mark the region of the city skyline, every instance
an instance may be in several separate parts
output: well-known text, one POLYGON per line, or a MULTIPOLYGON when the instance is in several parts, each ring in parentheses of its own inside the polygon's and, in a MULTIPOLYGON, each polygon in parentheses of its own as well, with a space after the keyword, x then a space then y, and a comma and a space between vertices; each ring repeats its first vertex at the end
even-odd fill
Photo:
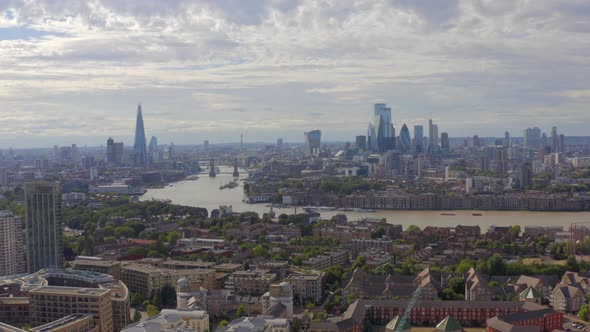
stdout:
POLYGON ((100 145, 109 135, 128 143, 134 127, 132 105, 143 102, 146 128, 163 142, 196 143, 208 138, 213 142, 228 142, 228 132, 244 132, 245 141, 301 140, 301 133, 320 123, 326 138, 349 141, 367 130, 357 125, 368 121, 372 103, 385 102, 392 110, 394 127, 424 125, 430 117, 451 136, 497 136, 505 130, 515 134, 530 125, 548 129, 555 124, 572 137, 586 135, 590 115, 586 110, 590 94, 587 88, 589 45, 587 15, 590 6, 584 1, 487 2, 473 1, 444 2, 374 1, 362 2, 262 1, 246 4, 223 1, 174 1, 163 6, 157 2, 126 2, 126 6, 110 1, 64 6, 52 1, 37 0, 24 4, 18 1, 0 4, 0 100, 3 104, 0 138, 8 146, 38 147, 75 141, 82 145, 100 145))

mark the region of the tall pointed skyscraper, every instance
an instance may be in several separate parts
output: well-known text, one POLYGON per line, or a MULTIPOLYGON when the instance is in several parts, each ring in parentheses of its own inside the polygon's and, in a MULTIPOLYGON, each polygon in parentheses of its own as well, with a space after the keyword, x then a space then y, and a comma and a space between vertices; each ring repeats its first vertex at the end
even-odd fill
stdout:
POLYGON ((142 113, 141 104, 138 104, 137 116, 136 125, 135 135, 134 150, 134 159, 136 165, 146 165, 147 159, 146 139, 145 134, 143 119, 142 113))

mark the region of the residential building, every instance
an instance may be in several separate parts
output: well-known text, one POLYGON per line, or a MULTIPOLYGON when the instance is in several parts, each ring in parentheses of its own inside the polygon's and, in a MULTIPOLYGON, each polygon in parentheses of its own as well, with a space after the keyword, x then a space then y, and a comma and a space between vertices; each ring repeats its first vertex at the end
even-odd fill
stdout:
POLYGON ((262 310, 262 314, 279 318, 284 318, 293 319, 293 285, 289 282, 282 282, 279 284, 273 284, 269 286, 269 291, 264 294, 261 298, 262 310))
POLYGON ((111 299, 112 295, 112 289, 72 287, 52 286, 41 286, 30 291, 29 294, 31 309, 31 322, 33 326, 49 323, 71 314, 91 314, 97 327, 99 332, 109 332, 113 331, 113 316, 111 299))
POLYGON ((352 258, 356 260, 356 258, 360 252, 365 251, 372 248, 377 248, 385 252, 391 252, 392 250, 393 241, 389 240, 381 239, 353 239, 351 248, 352 258))
POLYGON ((479 273, 472 267, 468 272, 465 281, 465 301, 491 301, 495 295, 493 291, 488 284, 488 280, 479 273))
POLYGON ((26 253, 28 269, 28 272, 32 273, 48 267, 59 268, 63 268, 63 245, 62 241, 63 231, 63 226, 61 202, 61 185, 57 182, 40 182, 26 182, 24 187, 25 195, 25 207, 26 241, 27 249, 26 253))
POLYGON ((315 274, 293 274, 286 278, 286 281, 290 282, 293 286, 294 293, 298 298, 303 300, 307 299, 311 299, 314 303, 320 303, 322 296, 322 285, 323 273, 319 273, 315 274))
POLYGON ((23 227, 21 218, 15 216, 9 211, 0 211, 0 276, 18 274, 26 272, 24 247, 23 238, 23 227))
POLYGON ((245 271, 237 271, 230 274, 226 283, 226 289, 229 290, 231 295, 241 295, 260 296, 266 292, 269 288, 270 284, 276 280, 277 276, 269 270, 265 270, 255 269, 257 270, 245 271))
POLYGON ((486 322, 486 332, 550 332, 557 330, 563 330, 563 314, 547 308, 538 310, 515 313, 503 316, 490 318, 486 322))
POLYGON ((550 296, 550 303, 553 309, 557 311, 571 313, 578 312, 583 304, 585 304, 586 300, 586 296, 584 291, 578 286, 561 284, 561 283, 556 285, 552 292, 550 296))
POLYGON ((256 317, 244 317, 238 318, 232 321, 226 326, 217 329, 216 332, 250 331, 251 332, 291 332, 290 324, 288 320, 283 318, 276 318, 269 316, 258 316, 256 317))
POLYGON ((85 259, 78 257, 72 264, 75 270, 87 271, 91 271, 106 274, 113 276, 116 281, 121 279, 121 261, 112 261, 89 259, 85 259))
POLYGON ((122 267, 121 276, 122 280, 127 286, 130 292, 136 292, 141 294, 145 298, 150 298, 161 291, 164 286, 175 287, 178 280, 184 277, 192 281, 199 281, 201 285, 207 289, 213 289, 215 284, 215 270, 211 269, 176 269, 158 268, 150 265, 140 264, 130 264, 122 267))
POLYGON ((276 274, 278 279, 281 280, 285 278, 287 276, 288 272, 289 263, 286 261, 278 261, 269 260, 261 262, 257 265, 257 269, 264 270, 270 270, 272 274, 273 273, 276 274))

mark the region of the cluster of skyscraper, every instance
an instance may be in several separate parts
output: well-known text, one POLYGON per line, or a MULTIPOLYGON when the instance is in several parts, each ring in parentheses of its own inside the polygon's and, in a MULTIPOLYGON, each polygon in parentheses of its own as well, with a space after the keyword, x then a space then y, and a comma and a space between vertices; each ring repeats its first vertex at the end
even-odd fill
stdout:
POLYGON ((429 124, 428 141, 424 136, 424 129, 422 125, 414 125, 414 140, 412 140, 409 128, 406 124, 402 125, 399 136, 396 138, 395 128, 392 122, 392 116, 391 109, 386 104, 380 103, 374 104, 374 122, 369 124, 367 132, 367 136, 357 136, 356 141, 357 147, 366 150, 382 153, 391 150, 398 150, 403 153, 420 153, 429 152, 433 153, 441 150, 448 152, 450 148, 448 133, 442 133, 439 146, 438 126, 429 119, 429 124))
POLYGON ((528 128, 523 131, 523 142, 524 148, 531 158, 535 156, 541 148, 546 152, 557 153, 565 153, 565 135, 557 133, 557 127, 553 126, 551 131, 551 135, 549 139, 546 133, 542 132, 538 127, 528 128))

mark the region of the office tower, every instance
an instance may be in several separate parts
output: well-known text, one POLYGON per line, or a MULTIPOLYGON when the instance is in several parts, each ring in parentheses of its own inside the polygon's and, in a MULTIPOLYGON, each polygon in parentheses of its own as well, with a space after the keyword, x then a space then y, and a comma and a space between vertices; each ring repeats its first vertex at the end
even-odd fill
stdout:
POLYGON ((441 134, 441 147, 443 151, 448 152, 450 151, 450 145, 448 133, 444 132, 442 133, 441 134))
POLYGON ((482 145, 480 145, 480 141, 478 135, 474 135, 472 140, 472 144, 473 148, 478 148, 482 145))
POLYGON ((59 146, 55 145, 53 147, 53 156, 54 160, 58 160, 60 156, 58 147, 59 146))
POLYGON ((541 146, 541 132, 539 128, 537 127, 533 127, 535 128, 529 128, 525 129, 523 134, 524 142, 524 148, 528 150, 538 150, 541 146))
POLYGON ((511 140, 510 135, 508 131, 506 131, 504 136, 504 140, 503 145, 505 147, 510 147, 511 145, 511 140))
POLYGON ((375 128, 372 123, 368 123, 367 136, 367 146, 368 150, 373 151, 378 151, 377 141, 376 132, 375 128))
POLYGON ((71 160, 74 161, 78 161, 80 158, 79 152, 76 144, 72 144, 71 147, 71 160))
POLYGON ((9 211, 0 211, 0 276, 2 276, 25 273, 26 269, 24 257, 23 230, 21 218, 15 216, 9 211))
POLYGON ((541 146, 544 150, 544 148, 548 148, 551 149, 551 147, 549 143, 548 142, 547 134, 544 132, 542 132, 541 137, 541 146))
POLYGON ((282 138, 278 138, 277 141, 277 148, 278 150, 282 150, 283 144, 283 140, 282 138))
POLYGON ((565 145, 565 136, 564 134, 560 134, 558 137, 557 147, 559 153, 564 153, 566 152, 565 145))
POLYGON ((555 126, 553 126, 551 132, 551 152, 558 152, 559 137, 557 133, 557 127, 555 126))
POLYGON ((147 158, 146 139, 143 120, 141 104, 138 105, 136 124, 135 136, 134 147, 134 156, 135 164, 143 166, 147 164, 147 158))
POLYGON ((160 151, 158 148, 157 136, 152 136, 148 147, 148 158, 150 162, 157 162, 161 160, 161 156, 160 151))
POLYGON ((480 156, 480 167, 481 171, 485 172, 489 171, 489 157, 485 154, 484 154, 480 156))
POLYGON ((428 129, 429 129, 428 141, 429 149, 433 144, 433 123, 432 119, 429 119, 429 125, 428 129))
POLYGON ((497 173, 502 174, 506 174, 508 171, 508 155, 507 151, 505 147, 498 147, 495 152, 496 170, 497 173))
POLYGON ((531 162, 527 161, 523 162, 520 166, 519 173, 519 182, 520 188, 524 188, 529 187, 532 185, 532 181, 533 175, 531 162))
POLYGON ((403 125, 400 131, 400 141, 401 145, 399 148, 402 152, 403 153, 407 153, 411 151, 411 138, 409 130, 405 123, 403 125))
POLYGON ((113 311, 112 298, 114 297, 112 289, 106 288, 87 288, 77 287, 49 286, 45 285, 29 291, 31 321, 32 325, 36 326, 52 322, 60 318, 73 314, 91 314, 97 327, 96 332, 113 332, 113 311))
POLYGON ((416 153, 420 153, 424 152, 424 148, 423 141, 424 138, 423 127, 422 125, 415 125, 414 128, 414 150, 416 153))
POLYGON ((434 148, 438 147, 439 145, 438 128, 439 127, 435 124, 433 124, 432 127, 433 138, 432 143, 434 148))
POLYGON ((117 165, 121 164, 123 159, 124 151, 124 144, 121 142, 114 142, 114 141, 110 136, 107 142, 107 162, 117 165))
MULTIPOLYGON (((378 128, 377 123, 378 117, 382 118, 383 126, 383 137, 393 137, 392 128, 392 123, 391 108, 387 107, 386 104, 380 103, 374 105, 375 127, 378 128)), ((379 135, 379 131, 377 134, 379 135)))
POLYGON ((359 149, 364 151, 367 150, 367 137, 363 135, 358 135, 360 136, 356 136, 356 145, 359 149))
POLYGON ((172 160, 174 155, 175 155, 175 148, 174 143, 171 142, 168 148, 168 159, 171 160, 172 160))
POLYGON ((241 132, 240 137, 240 149, 242 152, 243 148, 243 135, 241 132))
POLYGON ((4 186, 8 184, 8 170, 5 168, 0 168, 0 186, 4 186))
POLYGON ((203 146, 204 152, 205 154, 209 154, 209 140, 204 140, 203 146))
POLYGON ((319 153, 321 141, 321 131, 319 130, 311 130, 313 131, 305 132, 304 134, 306 145, 306 154, 311 155, 318 155, 319 153))
POLYGON ((24 187, 25 195, 25 213, 27 257, 28 272, 32 273, 44 268, 52 267, 59 268, 63 268, 63 247, 62 240, 63 226, 61 206, 61 185, 57 182, 50 182, 41 181, 25 183, 24 187))

